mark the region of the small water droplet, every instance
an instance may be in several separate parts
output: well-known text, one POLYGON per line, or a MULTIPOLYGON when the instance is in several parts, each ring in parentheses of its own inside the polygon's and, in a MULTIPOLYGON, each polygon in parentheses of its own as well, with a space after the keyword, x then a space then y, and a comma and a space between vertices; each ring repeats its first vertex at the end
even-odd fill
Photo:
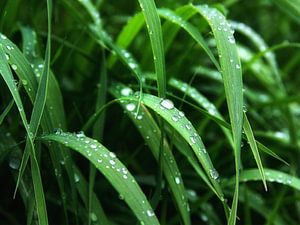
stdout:
POLYGON ((13 64, 11 64, 11 66, 13 70, 17 70, 18 69, 17 65, 13 64))
POLYGON ((90 212, 90 217, 91 221, 96 222, 98 219, 96 214, 92 212, 91 214, 90 212))
POLYGON ((163 99, 160 104, 163 108, 169 109, 173 109, 174 107, 174 105, 172 101, 168 99, 163 99))
POLYGON ((136 107, 137 106, 133 103, 130 103, 126 105, 126 109, 129 111, 134 111, 136 107))
POLYGON ((90 147, 94 149, 98 147, 97 146, 96 144, 91 144, 90 147))
POLYGON ((20 163, 20 159, 16 157, 11 157, 9 161, 9 164, 10 168, 15 169, 15 170, 19 169, 20 163))
POLYGON ((155 216, 154 215, 154 214, 151 210, 147 210, 146 212, 149 217, 155 216))
POLYGON ((181 181, 179 177, 175 177, 175 180, 176 184, 180 184, 181 181))
POLYGON ((126 87, 122 89, 120 93, 122 94, 120 95, 127 96, 128 96, 132 94, 133 92, 133 90, 131 89, 132 88, 126 87))
POLYGON ((80 180, 80 179, 79 175, 75 173, 74 176, 74 180, 77 184, 80 180))
POLYGON ((209 171, 211 178, 213 178, 215 180, 219 178, 219 175, 216 169, 212 169, 209 171))

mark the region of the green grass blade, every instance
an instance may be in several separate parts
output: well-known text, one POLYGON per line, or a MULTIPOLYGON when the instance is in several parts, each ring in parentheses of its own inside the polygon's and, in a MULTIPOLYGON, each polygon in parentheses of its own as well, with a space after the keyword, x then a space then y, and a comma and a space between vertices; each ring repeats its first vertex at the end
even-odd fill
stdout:
POLYGON ((236 167, 236 182, 235 193, 228 223, 229 225, 233 225, 236 223, 236 219, 238 200, 239 179, 240 159, 240 148, 242 131, 243 113, 243 106, 242 77, 240 60, 238 56, 232 29, 222 14, 218 10, 203 6, 194 6, 207 21, 211 28, 214 34, 217 47, 219 54, 219 58, 221 66, 224 85, 225 92, 229 113, 233 135, 235 163, 236 167))
MULTIPOLYGON (((162 160, 163 160, 162 167, 162 171, 164 174, 169 185, 169 187, 174 197, 177 207, 179 210, 184 224, 191 224, 189 214, 189 207, 186 196, 185 190, 180 173, 178 168, 174 157, 172 153, 169 145, 165 138, 163 144, 164 145, 163 149, 162 160)), ((137 107, 134 103, 126 102, 125 101, 121 103, 122 107, 126 110, 127 114, 133 122, 138 129, 140 133, 149 147, 157 161, 159 162, 160 146, 161 133, 158 126, 149 112, 143 105, 140 108, 138 116, 133 108, 137 107)), ((130 88, 120 84, 114 85, 111 89, 112 94, 117 98, 125 97, 132 94, 134 92, 130 88)))
POLYGON ((175 24, 183 29, 200 45, 209 57, 218 70, 220 70, 220 67, 218 62, 214 56, 212 52, 209 48, 206 42, 199 31, 198 32, 197 28, 190 23, 186 21, 181 17, 171 10, 167 9, 159 9, 158 12, 160 16, 175 24))
POLYGON ((1 125, 3 121, 12 108, 14 104, 14 100, 11 100, 3 112, 1 113, 0 118, 0 125, 1 125))
MULTIPOLYGON (((266 168, 264 169, 265 173, 265 177, 268 182, 273 182, 288 186, 295 189, 295 190, 300 191, 300 180, 298 177, 276 170, 266 168)), ((256 169, 248 169, 241 172, 240 181, 243 182, 261 180, 260 170, 256 169)))
POLYGON ((159 223, 152 209, 145 196, 136 182, 134 178, 128 171, 124 165, 116 158, 115 154, 107 150, 105 147, 95 140, 87 137, 80 133, 76 135, 74 134, 60 132, 42 137, 42 140, 49 141, 54 141, 62 144, 78 152, 86 158, 95 165, 98 170, 104 175, 118 192, 120 194, 124 196, 124 200, 132 210, 141 223, 143 223, 146 225, 158 225, 159 223))
MULTIPOLYGON (((223 194, 218 182, 219 175, 214 167, 203 143, 200 137, 191 123, 184 115, 182 112, 175 108, 173 102, 167 99, 163 99, 147 94, 143 94, 142 99, 142 103, 147 106, 153 110, 172 126, 185 140, 191 147, 206 173, 209 179, 216 190, 220 199, 223 200, 223 194)), ((132 96, 120 98, 120 100, 128 100, 136 102, 136 97, 132 96)))
POLYGON ((247 138, 254 157, 258 168, 259 169, 262 180, 264 186, 266 191, 267 191, 267 187, 265 175, 264 170, 258 150, 255 139, 253 134, 252 129, 247 117, 246 113, 244 113, 244 131, 247 138))
MULTIPOLYGON (((31 168, 33 182, 34 186, 35 196, 37 211, 39 223, 44 225, 48 224, 47 213, 45 201, 44 197, 42 183, 38 163, 35 156, 35 152, 31 130, 26 118, 23 105, 15 83, 14 82, 13 76, 8 65, 5 53, 3 49, 3 45, 0 43, 0 70, 1 74, 5 81, 11 93, 18 108, 21 118, 26 130, 28 136, 30 153, 31 155, 31 162, 32 170, 31 168)), ((3 40, 3 35, 2 38, 3 40)), ((7 46, 12 47, 7 45, 7 46)))
POLYGON ((165 65, 164 50, 163 43, 161 26, 160 21, 155 4, 156 3, 152 0, 139 0, 140 6, 144 15, 147 26, 153 53, 153 57, 155 69, 156 77, 157 75, 158 96, 164 98, 166 93, 166 82, 165 65))
MULTIPOLYGON (((181 91, 192 99, 199 105, 203 107, 211 116, 219 118, 220 120, 224 120, 224 118, 223 117, 214 104, 213 104, 203 95, 195 88, 186 83, 181 81, 177 79, 171 78, 168 83, 169 84, 173 87, 180 91, 181 91)), ((223 126, 221 126, 221 127, 229 142, 233 147, 232 135, 228 129, 223 126)))

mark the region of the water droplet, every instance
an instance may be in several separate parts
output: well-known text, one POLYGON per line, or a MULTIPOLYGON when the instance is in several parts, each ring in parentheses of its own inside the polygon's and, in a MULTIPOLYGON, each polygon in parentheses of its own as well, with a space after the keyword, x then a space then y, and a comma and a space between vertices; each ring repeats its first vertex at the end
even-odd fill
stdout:
POLYGON ((209 171, 211 178, 213 178, 215 180, 219 178, 219 175, 216 169, 212 169, 209 171))
POLYGON ((154 215, 154 214, 151 210, 147 210, 146 212, 149 217, 155 216, 154 215))
POLYGON ((180 118, 176 115, 174 115, 170 118, 175 122, 177 122, 179 119, 180 118))
POLYGON ((75 173, 74 176, 74 180, 77 184, 80 180, 80 179, 79 175, 75 173))
POLYGON ((127 175, 123 175, 123 178, 126 179, 129 177, 127 175))
POLYGON ((23 78, 22 83, 25 87, 28 83, 28 81, 24 79, 23 78))
POLYGON ((109 156, 112 158, 116 158, 116 157, 115 153, 111 152, 110 151, 109 156))
POLYGON ((98 219, 96 214, 92 212, 91 214, 90 212, 90 217, 91 221, 96 222, 97 220, 98 219))
POLYGON ((179 110, 179 115, 180 117, 184 117, 185 116, 184 112, 180 111, 179 110))
POLYGON ((91 144, 90 147, 94 149, 98 147, 97 146, 96 144, 91 144))
POLYGON ((132 94, 133 92, 133 90, 131 89, 132 88, 126 87, 122 89, 120 93, 122 94, 120 95, 127 96, 128 96, 132 94))
POLYGON ((119 198, 120 200, 124 200, 124 196, 121 194, 119 194, 119 198))
POLYGON ((20 164, 20 159, 16 157, 11 157, 9 161, 9 164, 10 168, 17 170, 19 168, 20 164))
POLYGON ((15 64, 11 64, 11 66, 13 70, 17 70, 18 68, 15 64))
POLYGON ((126 105, 126 109, 129 111, 134 111, 136 107, 137 106, 133 103, 130 103, 126 105))
POLYGON ((236 64, 236 69, 240 69, 242 67, 238 64, 236 64))
POLYGON ((82 131, 80 131, 80 132, 76 134, 76 137, 80 138, 84 138, 85 136, 84 132, 82 131))
POLYGON ((195 136, 190 136, 191 143, 193 144, 197 143, 196 142, 195 136))
POLYGON ((179 177, 175 177, 175 180, 176 184, 180 184, 181 181, 179 177))
POLYGON ((168 99, 163 99, 160 104, 163 108, 169 109, 173 109, 174 107, 174 105, 172 101, 168 99))
POLYGON ((112 165, 115 165, 117 163, 113 160, 111 160, 108 162, 112 165))

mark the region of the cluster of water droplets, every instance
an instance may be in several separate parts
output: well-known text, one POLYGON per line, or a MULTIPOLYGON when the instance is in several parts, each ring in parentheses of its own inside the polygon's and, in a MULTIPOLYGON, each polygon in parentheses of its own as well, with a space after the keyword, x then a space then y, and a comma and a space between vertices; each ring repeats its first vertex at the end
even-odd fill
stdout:
MULTIPOLYGON (((213 24, 212 29, 215 31, 213 32, 218 32, 222 31, 222 34, 225 35, 229 44, 235 44, 235 39, 233 35, 234 34, 234 30, 232 27, 231 23, 227 23, 226 19, 217 9, 211 8, 206 5, 204 7, 200 7, 201 12, 205 15, 208 21, 213 24)), ((235 69, 240 70, 241 68, 240 62, 237 61, 233 59, 230 59, 230 63, 234 64, 235 69)), ((220 58, 223 56, 219 55, 220 58)))

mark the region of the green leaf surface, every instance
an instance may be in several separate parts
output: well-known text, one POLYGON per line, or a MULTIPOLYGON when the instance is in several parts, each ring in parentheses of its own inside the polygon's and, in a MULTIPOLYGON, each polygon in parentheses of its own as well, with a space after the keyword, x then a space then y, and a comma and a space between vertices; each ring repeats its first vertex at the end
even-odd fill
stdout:
POLYGON ((89 160, 109 181, 119 194, 123 196, 125 201, 135 214, 138 219, 139 219, 140 223, 144 223, 146 225, 158 225, 159 223, 151 207, 142 191, 137 183, 134 178, 124 165, 117 159, 115 154, 109 151, 102 145, 97 141, 93 139, 87 137, 80 133, 76 135, 59 131, 54 134, 52 134, 42 137, 42 140, 49 141, 54 141, 62 144, 78 152, 83 156, 89 160))

